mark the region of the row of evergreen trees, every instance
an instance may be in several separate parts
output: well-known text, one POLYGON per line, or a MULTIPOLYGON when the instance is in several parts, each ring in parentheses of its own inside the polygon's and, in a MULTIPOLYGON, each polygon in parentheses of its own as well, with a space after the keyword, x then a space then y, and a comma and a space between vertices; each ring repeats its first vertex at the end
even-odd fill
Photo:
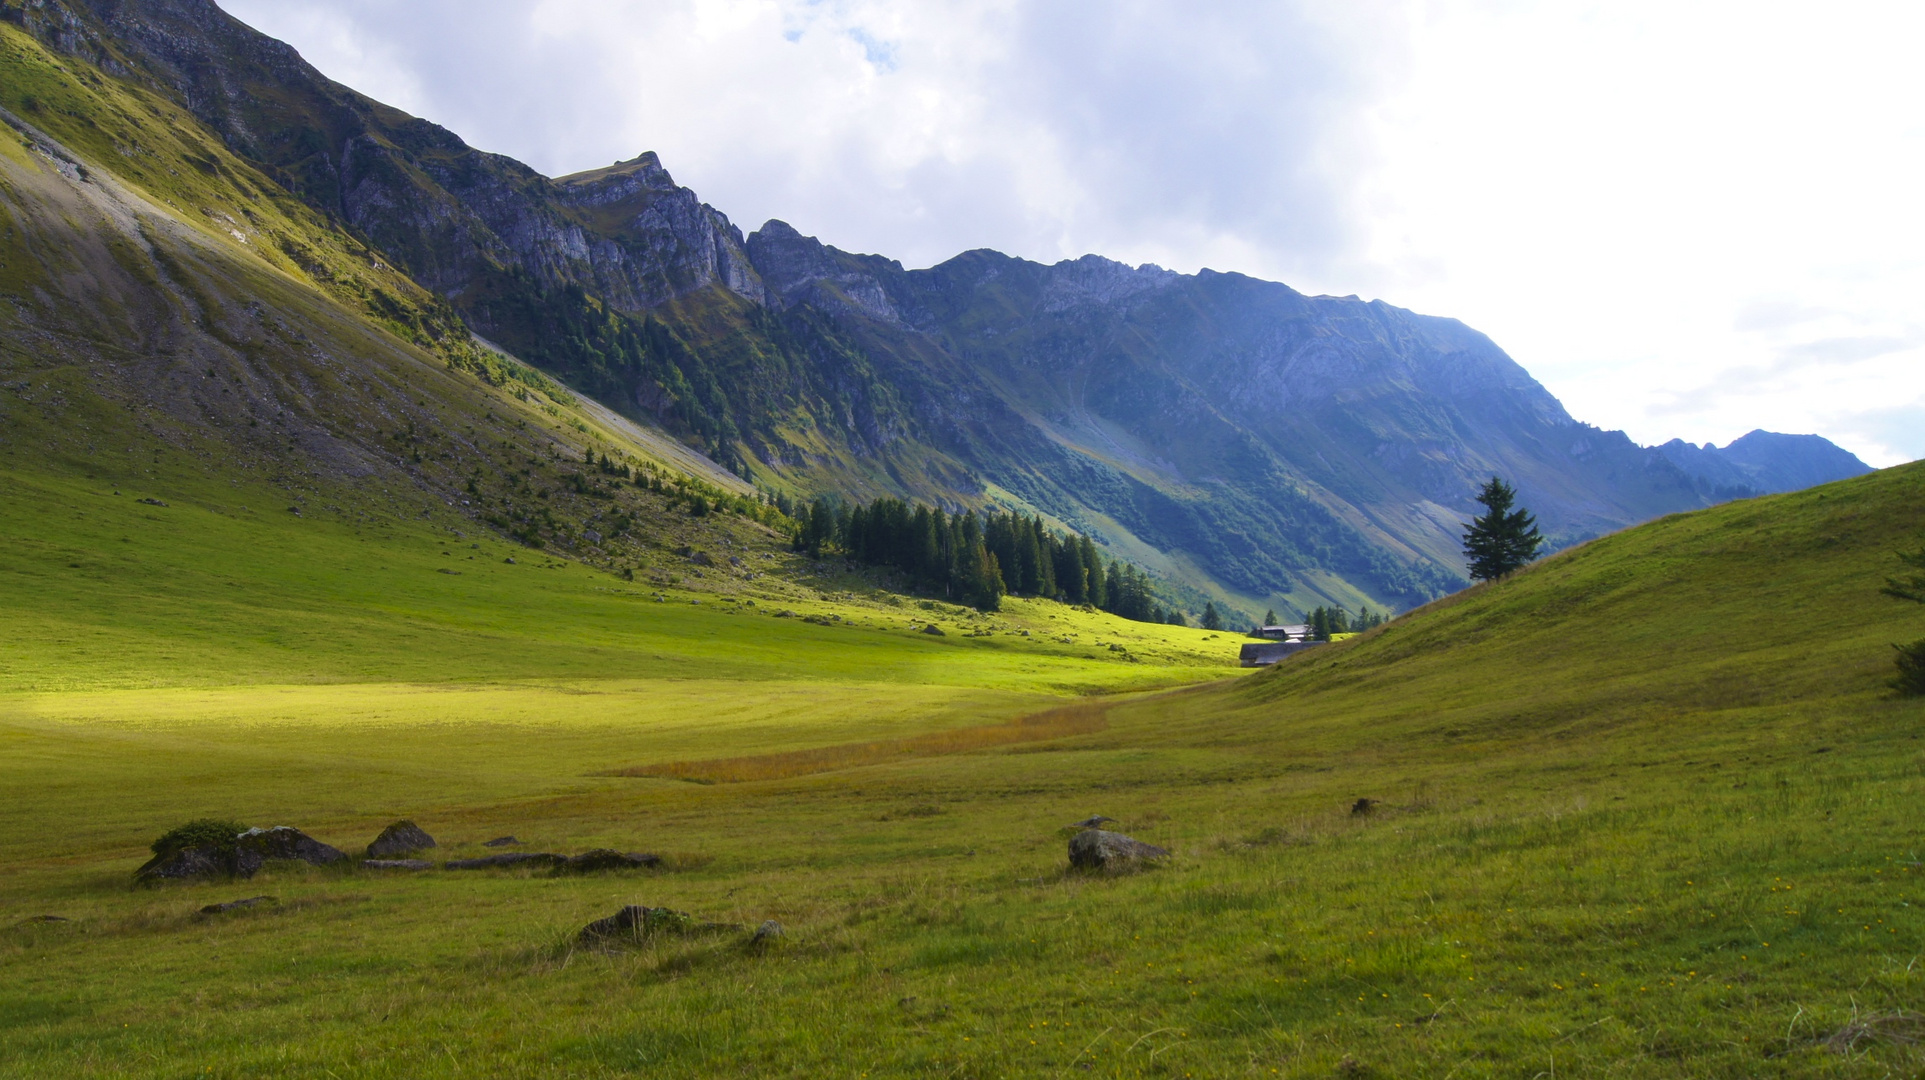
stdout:
POLYGON ((1332 635, 1363 632, 1382 625, 1385 620, 1384 614, 1373 612, 1365 604, 1353 619, 1342 607, 1327 608, 1320 606, 1313 610, 1308 620, 1312 636, 1318 640, 1329 640, 1332 635))
POLYGON ((1148 576, 1133 565, 1117 560, 1104 560, 1090 537, 1051 530, 1039 518, 1018 513, 947 513, 943 509, 881 497, 869 504, 837 505, 821 498, 810 505, 792 504, 783 509, 795 520, 795 547, 817 558, 831 549, 859 564, 897 569, 949 599, 988 611, 997 609, 1004 594, 1034 596, 1093 606, 1136 621, 1177 621, 1181 616, 1157 604, 1148 576))
MULTIPOLYGON (((1363 632, 1381 626, 1388 618, 1383 613, 1373 612, 1365 604, 1354 618, 1341 607, 1318 607, 1311 612, 1307 619, 1311 637, 1316 640, 1328 641, 1332 635, 1363 632)), ((1279 626, 1275 611, 1271 610, 1266 613, 1264 626, 1279 626)), ((1256 637, 1261 636, 1259 627, 1252 627, 1249 636, 1256 637)))

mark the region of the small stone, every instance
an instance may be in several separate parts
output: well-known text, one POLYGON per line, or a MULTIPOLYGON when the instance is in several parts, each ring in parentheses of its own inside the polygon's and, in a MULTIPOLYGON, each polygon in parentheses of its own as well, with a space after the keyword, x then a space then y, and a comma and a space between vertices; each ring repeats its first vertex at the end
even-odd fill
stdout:
POLYGON ((402 820, 389 825, 367 846, 366 855, 371 859, 381 859, 436 847, 437 843, 432 837, 410 820, 402 820))
POLYGON ((530 852, 512 852, 472 859, 452 860, 443 864, 445 869, 456 870, 503 868, 534 863, 541 863, 553 866, 566 862, 566 857, 558 854, 530 852))
POLYGON ((524 843, 512 835, 495 838, 485 842, 481 845, 489 848, 516 845, 524 843))
POLYGON ((276 897, 263 895, 249 898, 207 905, 200 909, 201 914, 208 915, 218 914, 234 910, 252 907, 265 902, 275 902, 276 897))
POLYGON ((1098 814, 1069 826, 1073 828, 1092 829, 1108 823, 1114 823, 1115 819, 1098 814))
POLYGON ((23 922, 54 923, 71 921, 69 918, 50 914, 43 914, 29 917, 23 922))
POLYGON ((946 636, 944 631, 938 626, 934 624, 927 624, 922 628, 921 633, 934 636, 946 636))
POLYGON ((362 861, 361 868, 375 870, 398 870, 417 871, 433 869, 435 864, 429 860, 419 859, 372 859, 362 861))
POLYGON ((1365 797, 1356 800, 1353 804, 1350 811, 1353 816, 1362 816, 1370 814, 1380 805, 1380 801, 1365 797))
POLYGON ((1165 857, 1171 853, 1166 849, 1148 844, 1122 834, 1096 829, 1088 829, 1071 838, 1068 845, 1070 862, 1075 867, 1086 869, 1100 869, 1113 868, 1165 857))
POLYGON ((782 938, 784 934, 784 928, 778 921, 770 919, 762 923, 751 936, 750 944, 759 944, 782 938))

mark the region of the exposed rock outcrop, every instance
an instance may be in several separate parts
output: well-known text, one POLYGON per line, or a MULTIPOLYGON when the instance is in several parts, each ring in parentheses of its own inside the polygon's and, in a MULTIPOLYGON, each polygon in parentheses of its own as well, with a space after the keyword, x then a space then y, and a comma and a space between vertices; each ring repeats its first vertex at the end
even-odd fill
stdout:
POLYGON ((459 870, 489 869, 536 865, 554 867, 566 862, 566 856, 553 853, 533 852, 511 852, 468 859, 451 860, 444 863, 444 869, 459 870))
POLYGON ((609 871, 658 868, 663 861, 659 856, 647 853, 624 853, 609 849, 595 849, 564 859, 556 868, 558 873, 578 874, 609 871))

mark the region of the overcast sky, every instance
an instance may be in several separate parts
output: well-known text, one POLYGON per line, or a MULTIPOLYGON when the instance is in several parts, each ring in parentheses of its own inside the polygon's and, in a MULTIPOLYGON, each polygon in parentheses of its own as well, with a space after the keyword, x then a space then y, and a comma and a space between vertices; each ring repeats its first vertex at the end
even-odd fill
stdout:
POLYGON ((775 216, 844 249, 887 254, 914 268, 981 246, 1049 262, 1090 252, 1187 271, 1209 266, 1460 318, 1492 336, 1583 419, 1653 444, 1673 437, 1724 443, 1753 428, 1826 435, 1878 466, 1925 456, 1925 3, 1726 0, 1219 0, 246 0, 219 0, 244 21, 293 44, 328 76, 450 128, 473 144, 559 176, 655 150, 679 180, 749 231, 775 216))

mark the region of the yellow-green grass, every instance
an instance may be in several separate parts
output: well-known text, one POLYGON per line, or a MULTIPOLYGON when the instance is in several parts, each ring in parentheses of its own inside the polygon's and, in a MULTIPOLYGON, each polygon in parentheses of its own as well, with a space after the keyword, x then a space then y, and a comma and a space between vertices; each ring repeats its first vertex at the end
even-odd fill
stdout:
MULTIPOLYGON (((7 1075, 340 1076, 1084 1075, 1163 1076, 1536 1076, 1793 1076, 1915 1073, 1925 986, 1918 849, 1925 706, 1885 690, 1890 642, 1924 633, 1916 614, 1876 593, 1893 551, 1925 527, 1925 469, 1910 466, 1800 494, 1740 503, 1628 531, 1251 678, 1107 705, 1104 731, 763 782, 704 784, 602 775, 610 764, 773 755, 829 730, 874 735, 995 721, 1022 687, 935 686, 901 699, 799 674, 672 684, 566 677, 477 685, 325 685, 17 693, 5 725, 4 917, 61 914, 71 922, 17 924, 0 936, 0 1071, 7 1075), (567 852, 602 845, 671 855, 666 872, 578 879, 439 871, 416 877, 274 871, 252 882, 134 891, 127 877, 158 828, 206 811, 305 827, 347 848, 405 813, 465 853, 502 832, 567 852), (608 955, 569 946, 573 930, 627 902, 673 906, 716 921, 785 923, 783 944, 754 952, 732 937, 679 940, 608 955), (1061 826, 1095 811, 1177 854, 1161 869, 1109 878, 1066 874, 1061 826), (201 904, 263 892, 279 901, 244 913, 202 918, 201 904)), ((849 641, 866 631, 644 607, 849 641)), ((865 632, 970 657, 1003 639, 916 641, 903 632, 865 632)))

